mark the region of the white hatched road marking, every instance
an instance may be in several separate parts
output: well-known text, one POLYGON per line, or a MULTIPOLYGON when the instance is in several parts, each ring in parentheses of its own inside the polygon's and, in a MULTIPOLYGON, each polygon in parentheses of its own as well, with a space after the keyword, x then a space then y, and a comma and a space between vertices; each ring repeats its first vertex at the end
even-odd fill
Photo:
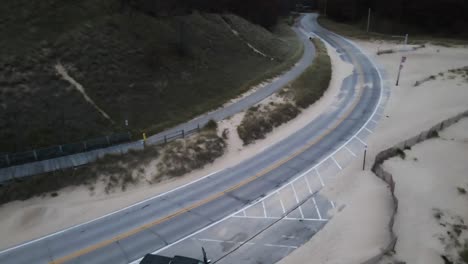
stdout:
POLYGON ((357 136, 355 138, 361 142, 364 146, 367 146, 367 144, 357 136))
MULTIPOLYGON (((244 241, 239 242, 235 241, 223 240, 211 239, 193 238, 193 240, 197 240, 205 242, 224 243, 240 244, 247 245, 254 245, 259 243, 256 243, 244 241)), ((289 248, 296 249, 299 247, 295 246, 286 245, 276 244, 272 244, 266 243, 268 244, 264 244, 264 246, 271 247, 289 248)))
POLYGON ((197 238, 193 238, 193 240, 197 240, 207 242, 224 243, 240 244, 249 245, 255 245, 255 243, 243 241, 239 242, 233 241, 220 240, 214 239, 207 239, 197 238))
POLYGON ((263 199, 262 204, 264 213, 264 217, 267 218, 267 213, 264 201, 263 199))
POLYGON ((367 127, 363 128, 369 132, 369 133, 373 133, 373 131, 369 130, 367 127))
POLYGON ((312 194, 312 192, 308 179, 306 175, 304 176, 306 183, 306 184, 308 188, 310 194, 312 194))
MULTIPOLYGON (((298 204, 299 204, 299 200, 295 189, 294 184, 291 184, 295 198, 295 199, 297 203, 298 204)), ((301 206, 299 206, 299 210, 301 215, 301 218, 304 218, 304 216, 301 206)))
POLYGON ((270 244, 264 244, 265 246, 270 247, 274 247, 289 248, 296 249, 299 247, 295 246, 282 245, 270 244))
MULTIPOLYGON (((281 198, 281 197, 277 197, 279 198, 283 213, 284 215, 286 212, 282 199, 281 198)), ((279 196, 279 194, 277 195, 279 196)))
POLYGON ((357 157, 357 155, 347 147, 346 146, 344 147, 352 156, 357 157))
POLYGON ((283 218, 279 217, 268 217, 250 216, 245 216, 247 217, 241 216, 231 216, 231 218, 235 218, 252 219, 265 219, 280 220, 278 219, 286 220, 305 221, 313 221, 324 222, 328 221, 328 219, 320 218, 321 219, 311 218, 304 218, 286 217, 283 218))
POLYGON ((331 157, 334 162, 341 171, 342 169, 342 167, 341 166, 333 156, 331 157))
POLYGON ((322 186, 323 188, 325 185, 321 176, 316 166, 315 169, 315 170, 317 174, 319 179, 322 186))
POLYGON ((316 209, 317 213, 319 217, 319 219, 322 219, 322 217, 319 210, 316 202, 315 197, 312 197, 313 202, 316 209))

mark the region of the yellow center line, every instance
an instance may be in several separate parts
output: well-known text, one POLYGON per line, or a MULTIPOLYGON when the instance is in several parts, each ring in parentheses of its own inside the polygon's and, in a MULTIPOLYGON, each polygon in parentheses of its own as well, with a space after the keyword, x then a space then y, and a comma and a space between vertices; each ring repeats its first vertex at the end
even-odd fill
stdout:
MULTIPOLYGON (((60 264, 65 263, 73 259, 109 245, 120 240, 127 238, 135 234, 167 221, 191 210, 206 204, 228 193, 238 189, 259 178, 274 170, 294 158, 301 154, 316 144, 338 127, 353 111, 362 96, 362 89, 359 89, 358 99, 354 102, 352 106, 333 126, 329 128, 321 135, 313 141, 307 144, 290 156, 270 166, 258 173, 223 191, 213 195, 192 205, 150 223, 145 224, 137 228, 125 232, 107 240, 105 240, 60 258, 48 263, 53 264, 60 264)), ((363 73, 362 68, 359 64, 356 64, 355 58, 351 56, 352 60, 358 71, 358 83, 363 83, 361 74, 363 73)))

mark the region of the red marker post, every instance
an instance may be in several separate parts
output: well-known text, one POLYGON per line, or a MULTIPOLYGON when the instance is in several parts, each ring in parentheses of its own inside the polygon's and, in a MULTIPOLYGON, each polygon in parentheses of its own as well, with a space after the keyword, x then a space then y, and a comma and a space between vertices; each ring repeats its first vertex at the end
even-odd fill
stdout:
POLYGON ((403 65, 406 60, 406 56, 402 56, 402 58, 400 62, 398 73, 396 84, 397 87, 399 85, 399 81, 402 68, 403 70, 403 65))

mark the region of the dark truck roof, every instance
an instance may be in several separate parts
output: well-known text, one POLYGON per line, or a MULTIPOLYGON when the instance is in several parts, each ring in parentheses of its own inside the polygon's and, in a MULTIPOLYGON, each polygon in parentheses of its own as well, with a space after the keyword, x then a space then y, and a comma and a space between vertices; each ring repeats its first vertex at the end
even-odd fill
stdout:
POLYGON ((147 254, 140 263, 141 264, 202 264, 204 263, 200 261, 195 259, 179 256, 174 256, 176 257, 172 258, 156 255, 147 254))

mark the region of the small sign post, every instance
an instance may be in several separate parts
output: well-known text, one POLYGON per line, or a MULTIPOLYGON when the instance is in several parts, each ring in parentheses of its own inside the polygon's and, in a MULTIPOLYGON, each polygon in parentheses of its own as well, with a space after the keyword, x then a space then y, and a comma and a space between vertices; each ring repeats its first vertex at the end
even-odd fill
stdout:
POLYGON ((399 81, 401 73, 402 68, 403 70, 403 65, 406 60, 406 57, 404 56, 402 56, 402 58, 400 62, 398 73, 397 77, 396 86, 399 86, 399 81))
POLYGON ((363 172, 365 169, 366 160, 367 152, 367 146, 365 146, 363 158, 363 172))

